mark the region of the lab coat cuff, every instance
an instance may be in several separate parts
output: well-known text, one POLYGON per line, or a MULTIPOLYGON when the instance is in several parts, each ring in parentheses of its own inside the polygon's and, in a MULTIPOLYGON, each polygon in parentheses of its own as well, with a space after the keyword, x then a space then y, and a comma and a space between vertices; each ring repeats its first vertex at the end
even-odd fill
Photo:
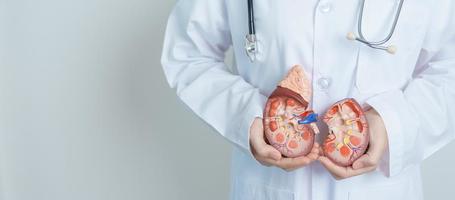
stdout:
POLYGON ((252 124, 256 117, 263 119, 263 111, 265 104, 268 98, 261 94, 259 94, 259 97, 249 103, 245 111, 243 116, 242 116, 238 132, 238 136, 234 142, 238 144, 241 148, 241 150, 247 154, 254 160, 259 164, 259 163, 254 157, 250 144, 250 129, 252 124))
POLYGON ((394 90, 383 93, 377 95, 370 98, 366 100, 366 103, 377 111, 381 117, 384 123, 386 130, 388 138, 388 147, 385 151, 384 154, 379 163, 378 168, 381 171, 388 177, 397 175, 401 171, 403 167, 403 163, 404 157, 405 147, 403 129, 404 125, 400 119, 403 113, 400 113, 401 110, 406 107, 403 96, 402 92, 399 90, 394 90))

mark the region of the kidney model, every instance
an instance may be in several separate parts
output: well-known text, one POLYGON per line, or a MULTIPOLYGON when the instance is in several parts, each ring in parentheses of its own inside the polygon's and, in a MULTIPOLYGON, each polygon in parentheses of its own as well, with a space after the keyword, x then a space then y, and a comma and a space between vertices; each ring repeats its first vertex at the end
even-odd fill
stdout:
POLYGON ((310 81, 308 80, 302 67, 296 65, 290 69, 287 75, 278 85, 269 97, 264 110, 264 115, 263 122, 265 135, 269 144, 273 146, 280 151, 283 156, 290 157, 296 157, 306 155, 310 152, 313 145, 315 136, 319 131, 315 123, 317 119, 317 114, 307 108, 312 94, 310 81))
MULTIPOLYGON (((296 65, 291 68, 286 76, 278 85, 269 97, 266 104, 263 115, 264 132, 268 143, 277 149, 284 157, 295 157, 307 155, 311 150, 313 146, 316 134, 320 133, 316 123, 318 115, 308 107, 312 96, 312 87, 310 82, 301 66, 296 65)), ((324 115, 322 118, 324 123, 329 127, 329 133, 324 141, 323 148, 324 155, 335 163, 340 166, 349 166, 366 151, 369 141, 368 125, 363 111, 360 105, 352 98, 347 98, 333 104, 324 115)))
POLYGON ((324 155, 338 165, 343 166, 350 166, 358 158, 365 153, 369 143, 369 131, 367 121, 364 113, 360 105, 353 98, 347 98, 336 103, 330 107, 323 117, 323 121, 329 126, 329 133, 324 142, 323 147, 324 155))

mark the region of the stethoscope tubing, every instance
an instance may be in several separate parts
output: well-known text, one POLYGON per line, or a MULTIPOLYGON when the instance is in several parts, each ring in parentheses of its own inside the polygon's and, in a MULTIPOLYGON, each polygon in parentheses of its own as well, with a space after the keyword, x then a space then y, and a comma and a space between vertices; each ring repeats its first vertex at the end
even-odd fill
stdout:
MULTIPOLYGON (((362 27, 364 8, 365 4, 365 0, 361 0, 360 11, 359 11, 358 30, 359 37, 356 38, 356 40, 365 44, 373 48, 376 46, 382 45, 389 41, 393 35, 394 32, 399 19, 404 1, 405 0, 400 0, 394 19, 393 23, 389 32, 387 36, 382 40, 376 42, 370 41, 366 39, 363 33, 363 25, 362 27)), ((381 48, 377 48, 380 49, 387 49, 383 47, 381 48)))
MULTIPOLYGON (((394 48, 396 47, 394 45, 388 46, 383 46, 383 44, 387 43, 392 37, 396 29, 397 24, 401 13, 404 2, 404 0, 400 0, 398 6, 397 10, 394 17, 392 25, 387 36, 383 39, 379 41, 370 41, 366 39, 363 33, 363 26, 362 26, 364 10, 366 0, 361 0, 360 4, 359 17, 357 25, 358 27, 358 38, 352 33, 350 39, 355 40, 364 44, 372 48, 377 49, 388 51, 390 54, 395 52, 394 48)), ((247 54, 253 62, 255 60, 251 58, 257 51, 255 46, 256 40, 255 36, 256 34, 254 16, 254 4, 253 0, 247 0, 248 6, 248 29, 249 33, 246 38, 247 38, 247 43, 246 47, 250 47, 253 45, 254 48, 247 49, 247 54)))
POLYGON ((250 35, 254 35, 255 34, 255 30, 254 13, 254 9, 253 0, 247 0, 248 2, 248 12, 249 28, 249 33, 250 35))

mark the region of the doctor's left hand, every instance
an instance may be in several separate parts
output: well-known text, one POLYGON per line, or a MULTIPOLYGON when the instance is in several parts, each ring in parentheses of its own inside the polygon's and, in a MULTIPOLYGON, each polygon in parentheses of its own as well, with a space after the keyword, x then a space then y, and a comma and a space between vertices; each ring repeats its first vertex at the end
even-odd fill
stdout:
POLYGON ((321 156, 318 159, 327 170, 331 173, 334 178, 338 180, 347 178, 373 171, 377 168, 378 164, 388 145, 387 133, 382 119, 375 109, 371 109, 365 112, 369 127, 370 139, 369 146, 367 152, 355 161, 352 166, 347 167, 343 167, 339 166, 334 163, 329 159, 327 157, 321 156))

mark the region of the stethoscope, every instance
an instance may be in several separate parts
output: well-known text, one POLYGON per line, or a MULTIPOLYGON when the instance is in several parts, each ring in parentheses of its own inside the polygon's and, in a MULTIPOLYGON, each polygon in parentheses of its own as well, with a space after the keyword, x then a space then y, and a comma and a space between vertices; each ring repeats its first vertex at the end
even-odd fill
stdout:
MULTIPOLYGON (((347 39, 354 41, 357 41, 375 49, 383 50, 391 54, 395 54, 398 48, 394 45, 385 46, 384 44, 390 40, 396 28, 397 23, 403 6, 404 0, 400 0, 397 10, 395 14, 394 20, 390 30, 387 36, 383 40, 377 41, 370 41, 365 38, 363 33, 362 26, 363 15, 365 3, 365 0, 361 0, 358 24, 358 37, 352 32, 347 33, 347 39)), ((258 51, 257 41, 256 34, 254 18, 254 9, 253 0, 248 0, 248 24, 249 22, 248 33, 245 39, 245 47, 246 53, 252 63, 256 60, 256 55, 258 51)))

